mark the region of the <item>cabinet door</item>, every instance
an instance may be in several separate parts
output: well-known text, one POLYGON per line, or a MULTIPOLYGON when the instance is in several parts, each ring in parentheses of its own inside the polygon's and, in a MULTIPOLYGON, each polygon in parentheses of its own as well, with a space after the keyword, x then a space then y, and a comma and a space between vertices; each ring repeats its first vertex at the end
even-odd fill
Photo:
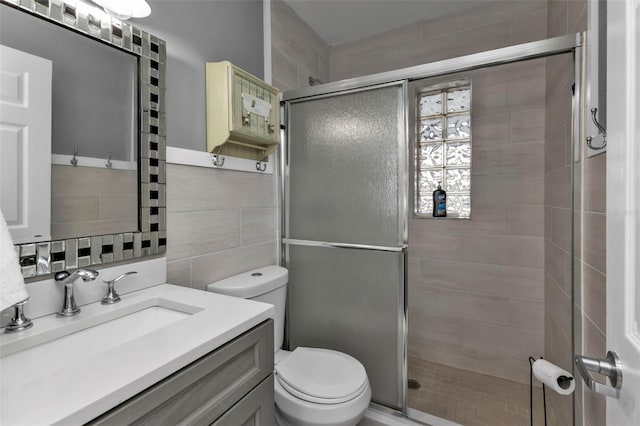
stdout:
POLYGON ((220 418, 211 425, 213 426, 270 426, 275 425, 274 383, 274 378, 272 374, 220 418))
POLYGON ((269 320, 220 348, 196 361, 103 415, 88 424, 95 425, 209 425, 273 372, 273 321, 269 320))

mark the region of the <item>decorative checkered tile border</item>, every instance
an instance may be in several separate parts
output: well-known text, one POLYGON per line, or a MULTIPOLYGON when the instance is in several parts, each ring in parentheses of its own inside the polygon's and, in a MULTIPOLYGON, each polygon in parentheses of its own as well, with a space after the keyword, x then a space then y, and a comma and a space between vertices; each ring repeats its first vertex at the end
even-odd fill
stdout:
POLYGON ((60 0, 0 0, 4 4, 11 6, 139 56, 139 87, 140 145, 138 162, 140 182, 139 202, 140 232, 134 232, 16 245, 24 278, 59 272, 63 270, 121 261, 146 256, 156 255, 166 251, 166 124, 165 101, 166 79, 166 45, 164 41, 140 29, 111 17, 98 8, 85 4, 60 0))

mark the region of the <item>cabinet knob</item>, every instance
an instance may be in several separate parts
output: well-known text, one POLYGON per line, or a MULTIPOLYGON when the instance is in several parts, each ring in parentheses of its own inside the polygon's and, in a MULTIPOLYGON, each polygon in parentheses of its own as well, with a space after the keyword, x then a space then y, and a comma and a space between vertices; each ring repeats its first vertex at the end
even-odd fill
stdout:
POLYGON ((271 133, 275 133, 275 125, 273 124, 269 124, 268 127, 268 132, 271 133))
POLYGON ((248 112, 247 114, 242 116, 242 124, 246 126, 246 125, 250 125, 251 119, 250 120, 250 115, 248 112))

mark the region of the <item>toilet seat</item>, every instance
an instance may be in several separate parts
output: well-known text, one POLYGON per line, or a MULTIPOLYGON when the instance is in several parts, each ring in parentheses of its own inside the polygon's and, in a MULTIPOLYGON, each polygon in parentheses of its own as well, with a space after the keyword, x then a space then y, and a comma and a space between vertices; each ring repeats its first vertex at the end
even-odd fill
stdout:
POLYGON ((364 392, 368 386, 366 371, 360 362, 348 355, 343 353, 326 349, 298 347, 289 356, 277 364, 275 368, 277 380, 282 387, 292 395, 302 400, 318 404, 338 404, 352 400, 364 392))

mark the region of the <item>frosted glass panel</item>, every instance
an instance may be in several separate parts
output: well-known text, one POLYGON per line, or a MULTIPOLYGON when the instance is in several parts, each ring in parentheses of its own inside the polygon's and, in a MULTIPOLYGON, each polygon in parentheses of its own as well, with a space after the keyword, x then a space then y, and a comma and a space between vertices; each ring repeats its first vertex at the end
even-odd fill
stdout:
POLYGON ((448 215, 455 217, 466 218, 470 217, 470 195, 448 195, 447 200, 447 211, 448 215))
POLYGON ((419 211, 424 212, 432 212, 433 210, 433 198, 424 196, 425 197, 420 197, 418 201, 419 205, 419 211))
POLYGON ((440 115, 443 111, 442 93, 438 93, 431 95, 422 95, 420 99, 420 116, 440 115))
POLYGON ((427 142, 431 141, 442 140, 443 136, 443 122, 441 118, 434 119, 426 119, 421 121, 420 134, 420 142, 427 142))
POLYGON ((446 148, 446 166, 454 166, 467 165, 471 164, 471 146, 470 142, 458 142, 454 143, 447 143, 446 148))
POLYGON ((434 144, 424 144, 420 146, 420 164, 421 168, 437 167, 441 167, 443 164, 443 143, 436 143, 434 144))
POLYGON ((400 167, 399 158, 400 147, 404 140, 403 110, 404 102, 401 86, 388 86, 364 91, 309 100, 289 104, 289 233, 289 238, 387 246, 396 246, 404 242, 401 231, 399 184, 400 167))
POLYGON ((447 132, 446 139, 466 139, 470 138, 471 132, 471 122, 470 115, 466 114, 450 116, 447 117, 447 132))
POLYGON ((289 285, 288 290, 288 343, 291 350, 299 346, 319 347, 336 350, 352 355, 365 366, 372 388, 372 401, 397 409, 401 408, 401 390, 405 385, 402 381, 401 368, 402 362, 401 351, 403 338, 401 330, 404 279, 403 274, 404 254, 373 251, 295 246, 289 245, 288 250, 289 285))
POLYGON ((464 111, 469 111, 471 104, 471 95, 469 87, 464 89, 456 90, 452 90, 447 93, 447 112, 452 113, 464 111))
POLYGON ((437 187, 438 183, 443 183, 443 172, 442 168, 437 170, 431 170, 421 171, 419 174, 419 188, 421 193, 428 194, 430 195, 437 187))
POLYGON ((470 181, 471 183, 470 169, 446 169, 446 187, 448 191, 453 192, 466 192, 470 191, 470 181))

